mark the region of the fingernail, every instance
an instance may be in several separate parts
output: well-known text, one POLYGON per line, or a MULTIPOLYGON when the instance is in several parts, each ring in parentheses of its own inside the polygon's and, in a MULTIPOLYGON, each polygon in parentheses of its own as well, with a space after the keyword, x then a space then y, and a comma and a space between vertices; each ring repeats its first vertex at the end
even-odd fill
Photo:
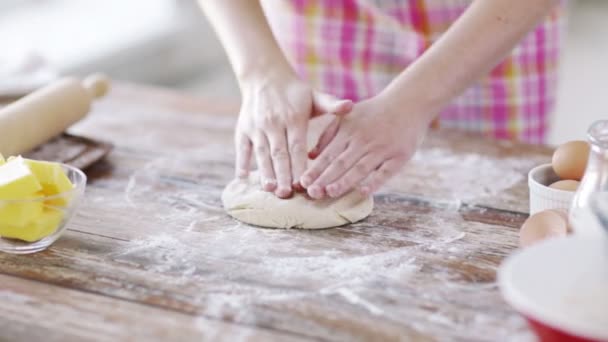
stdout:
POLYGON ((292 191, 290 188, 280 187, 275 191, 275 193, 278 197, 283 199, 290 198, 292 195, 292 191))
POLYGON ((298 182, 294 182, 292 185, 293 190, 297 192, 301 192, 305 190, 303 186, 298 182))
POLYGON ((323 196, 323 192, 321 187, 315 185, 308 188, 308 193, 311 198, 316 199, 321 199, 323 196))
POLYGON ((312 183, 312 178, 309 176, 303 176, 300 182, 302 186, 306 188, 310 186, 312 183))
POLYGON ((276 187, 276 181, 272 179, 264 179, 263 182, 263 189, 266 191, 273 192, 276 187))
POLYGON ((336 197, 338 197, 339 187, 339 186, 333 184, 326 187, 326 191, 329 196, 333 198, 336 197))
POLYGON ((366 186, 360 188, 360 192, 364 195, 369 195, 370 193, 370 188, 366 186))

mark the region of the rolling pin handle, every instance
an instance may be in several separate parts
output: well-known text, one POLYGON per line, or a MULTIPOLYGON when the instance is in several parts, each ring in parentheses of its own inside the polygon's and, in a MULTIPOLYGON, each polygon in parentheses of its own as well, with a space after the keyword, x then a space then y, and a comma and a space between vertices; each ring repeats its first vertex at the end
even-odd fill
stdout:
POLYGON ((110 86, 110 80, 105 74, 97 73, 89 76, 84 79, 82 83, 84 87, 91 96, 93 98, 98 98, 102 97, 108 93, 110 86))

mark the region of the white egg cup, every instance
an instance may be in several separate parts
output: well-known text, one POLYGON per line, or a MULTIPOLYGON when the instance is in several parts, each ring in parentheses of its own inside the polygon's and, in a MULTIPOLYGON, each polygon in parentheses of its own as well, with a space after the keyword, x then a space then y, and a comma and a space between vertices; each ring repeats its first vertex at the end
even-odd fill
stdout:
POLYGON ((553 209, 559 209, 568 211, 574 196, 576 192, 551 188, 548 186, 560 180, 559 176, 554 171, 551 164, 544 164, 534 168, 530 171, 528 176, 529 196, 530 207, 529 210, 531 215, 544 210, 553 209))

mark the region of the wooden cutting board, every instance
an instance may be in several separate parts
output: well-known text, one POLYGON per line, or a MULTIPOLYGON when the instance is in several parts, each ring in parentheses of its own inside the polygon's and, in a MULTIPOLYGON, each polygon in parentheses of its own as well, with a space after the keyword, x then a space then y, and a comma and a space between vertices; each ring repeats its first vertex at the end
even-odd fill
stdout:
POLYGON ((113 145, 109 143, 69 134, 66 133, 55 138, 32 151, 25 154, 26 157, 34 159, 60 162, 68 164, 81 169, 85 169, 105 157, 112 149, 113 145))

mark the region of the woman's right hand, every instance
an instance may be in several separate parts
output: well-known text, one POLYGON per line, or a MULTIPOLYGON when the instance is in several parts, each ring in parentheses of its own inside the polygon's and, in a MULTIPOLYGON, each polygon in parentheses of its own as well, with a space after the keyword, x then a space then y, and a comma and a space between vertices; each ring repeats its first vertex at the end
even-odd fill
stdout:
POLYGON ((307 147, 307 131, 309 118, 324 114, 345 115, 352 109, 353 103, 349 100, 339 100, 330 95, 314 91, 309 85, 290 75, 266 73, 262 76, 254 77, 240 83, 242 96, 242 103, 236 129, 235 139, 236 151, 236 177, 247 177, 250 170, 251 158, 255 157, 260 177, 260 183, 265 191, 272 192, 280 198, 288 198, 293 194, 293 190, 301 190, 299 179, 307 167, 308 154, 307 147))

